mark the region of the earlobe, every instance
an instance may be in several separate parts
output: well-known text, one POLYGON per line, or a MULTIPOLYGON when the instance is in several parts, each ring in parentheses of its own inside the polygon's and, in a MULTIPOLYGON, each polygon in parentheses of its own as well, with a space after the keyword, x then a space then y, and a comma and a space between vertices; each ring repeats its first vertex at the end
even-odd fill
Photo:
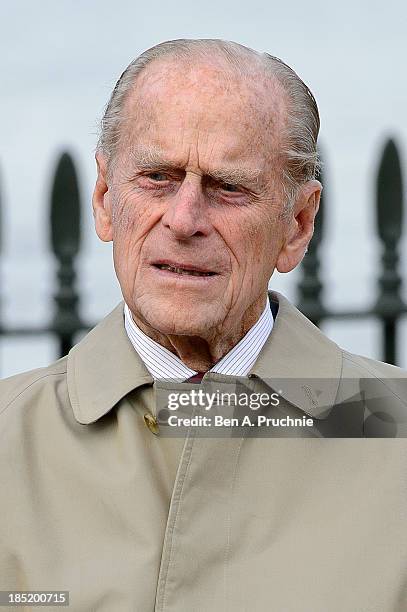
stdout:
POLYGON ((108 242, 112 241, 113 237, 111 211, 111 206, 109 190, 107 182, 107 171, 106 160, 101 154, 97 153, 96 155, 97 171, 97 177, 92 199, 93 214, 94 218, 96 232, 99 238, 103 241, 108 242))

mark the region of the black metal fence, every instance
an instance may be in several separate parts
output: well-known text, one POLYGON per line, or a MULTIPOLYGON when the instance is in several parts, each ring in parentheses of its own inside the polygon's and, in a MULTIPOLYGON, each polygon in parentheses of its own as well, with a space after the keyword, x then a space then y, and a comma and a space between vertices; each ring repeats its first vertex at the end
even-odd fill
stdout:
MULTIPOLYGON (((403 208, 403 183, 399 151, 394 141, 389 139, 381 152, 376 179, 376 226, 382 249, 381 266, 377 280, 377 296, 375 302, 368 309, 332 311, 325 306, 323 298, 324 288, 320 273, 320 251, 323 240, 324 217, 326 208, 326 188, 323 193, 320 209, 316 219, 315 232, 308 251, 301 265, 301 275, 297 287, 298 305, 301 311, 317 325, 328 319, 362 319, 373 317, 380 321, 382 329, 382 360, 397 365, 398 353, 397 338, 400 319, 407 311, 407 307, 401 296, 402 279, 398 269, 399 260, 398 249, 402 234, 403 208)), ((79 314, 79 296, 76 287, 75 261, 81 247, 81 207, 77 175, 72 157, 67 152, 60 156, 54 177, 50 201, 50 244, 53 255, 57 261, 57 288, 54 297, 54 316, 46 327, 5 327, 0 323, 0 336, 32 336, 52 333, 58 338, 60 356, 65 355, 74 343, 77 333, 91 328, 93 324, 83 321, 79 314)), ((0 203, 0 237, 2 228, 0 203)), ((324 185, 324 179, 321 175, 320 180, 324 185)))

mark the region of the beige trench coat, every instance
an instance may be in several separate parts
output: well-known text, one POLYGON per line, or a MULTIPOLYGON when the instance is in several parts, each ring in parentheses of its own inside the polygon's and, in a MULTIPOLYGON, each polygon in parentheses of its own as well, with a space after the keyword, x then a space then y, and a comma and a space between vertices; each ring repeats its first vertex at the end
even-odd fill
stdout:
MULTIPOLYGON (((123 301, 63 358, 52 365, 6 379, 0 383, 0 474, 1 496, 0 545, 0 590, 69 590, 71 611, 80 612, 396 612, 407 611, 407 439, 324 437, 318 433, 301 437, 196 437, 192 431, 184 439, 154 435, 145 424, 144 415, 155 411, 153 380, 127 338, 123 323, 123 301)), ((288 411, 313 417, 318 424, 326 423, 338 398, 347 394, 342 383, 347 378, 371 377, 387 394, 385 410, 406 414, 406 373, 395 367, 344 352, 317 329, 281 294, 271 293, 280 305, 274 328, 251 373, 250 383, 264 388, 264 381, 294 379, 281 391, 288 411), (321 391, 295 381, 295 377, 326 380, 321 391)), ((230 377, 207 374, 217 382, 230 381, 230 377)))

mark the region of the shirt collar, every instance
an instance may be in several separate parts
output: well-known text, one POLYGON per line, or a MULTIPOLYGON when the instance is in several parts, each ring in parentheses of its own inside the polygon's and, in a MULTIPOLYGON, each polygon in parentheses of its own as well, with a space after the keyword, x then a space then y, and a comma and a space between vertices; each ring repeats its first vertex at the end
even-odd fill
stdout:
MULTIPOLYGON (((276 390, 277 385, 283 388, 283 396, 306 413, 318 418, 327 416, 335 401, 341 374, 342 354, 340 348, 320 331, 280 293, 270 292, 270 298, 279 304, 272 332, 267 339, 249 373, 249 378, 259 378, 276 390), (303 379, 317 380, 326 380, 323 392, 318 389, 309 389, 303 379)), ((67 380, 69 397, 76 420, 81 424, 93 423, 104 415, 127 394, 143 385, 151 385, 155 381, 129 340, 124 325, 124 300, 69 351, 67 363, 67 380)), ((213 379, 228 380, 225 374, 211 373, 213 379)))
MULTIPOLYGON (((124 307, 125 328, 128 336, 133 346, 143 361, 146 367, 154 379, 167 379, 184 380, 198 373, 184 364, 179 357, 146 335, 135 323, 128 305, 125 302, 124 307)), ((227 375, 240 376, 246 376, 255 362, 273 327, 273 317, 271 313, 269 300, 267 298, 265 307, 260 317, 240 341, 220 360, 208 371, 227 375)))

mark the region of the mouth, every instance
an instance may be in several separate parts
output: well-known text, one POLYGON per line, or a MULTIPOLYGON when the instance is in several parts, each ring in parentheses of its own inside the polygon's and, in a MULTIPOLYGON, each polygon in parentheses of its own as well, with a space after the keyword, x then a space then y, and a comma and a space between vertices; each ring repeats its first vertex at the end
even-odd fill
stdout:
POLYGON ((217 273, 212 271, 207 270, 187 264, 174 263, 159 262, 152 264, 155 268, 171 274, 183 276, 208 277, 217 275, 217 273))

